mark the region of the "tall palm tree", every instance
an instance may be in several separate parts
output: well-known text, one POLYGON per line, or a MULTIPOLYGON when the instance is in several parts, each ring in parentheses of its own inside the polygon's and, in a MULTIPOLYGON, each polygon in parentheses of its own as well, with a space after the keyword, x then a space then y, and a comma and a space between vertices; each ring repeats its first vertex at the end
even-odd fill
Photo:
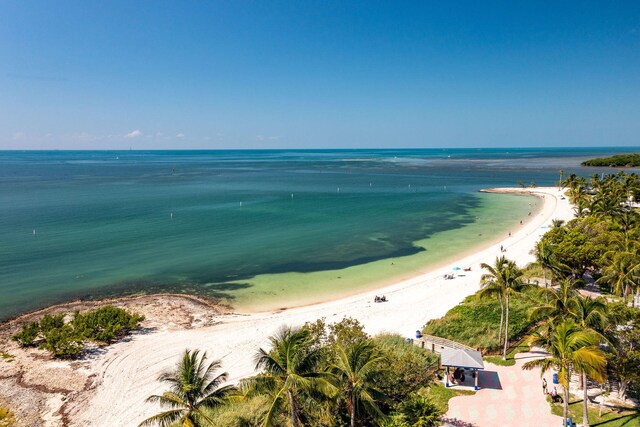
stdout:
POLYGON ((143 421, 140 426, 156 425, 166 427, 176 424, 185 427, 199 427, 212 422, 206 415, 204 410, 222 405, 227 401, 230 394, 236 390, 234 386, 220 386, 227 380, 227 372, 215 376, 215 371, 221 368, 221 362, 216 360, 207 365, 206 360, 206 352, 200 355, 198 350, 191 351, 187 349, 174 371, 163 373, 158 380, 170 384, 170 389, 161 395, 153 395, 147 398, 147 402, 158 402, 163 406, 172 408, 153 416, 143 421))
POLYGON ((539 241, 535 248, 535 255, 537 260, 539 264, 542 269, 545 288, 548 288, 546 273, 547 269, 551 269, 554 263, 554 258, 551 244, 545 239, 539 241))
MULTIPOLYGON (((608 318, 608 310, 606 302, 602 297, 593 299, 588 297, 578 296, 574 299, 573 309, 570 316, 574 318, 577 325, 584 330, 592 330, 602 340, 606 340, 603 334, 608 318)), ((583 391, 583 427, 589 427, 588 414, 588 387, 587 382, 588 370, 584 370, 578 369, 581 375, 581 384, 583 391)))
POLYGON ((484 263, 480 264, 482 268, 489 271, 481 277, 481 286, 499 289, 500 294, 504 299, 504 309, 505 313, 504 320, 504 337, 503 360, 506 360, 506 355, 508 347, 509 305, 510 297, 520 293, 527 284, 523 282, 522 277, 523 273, 521 269, 517 267, 515 262, 508 260, 504 257, 498 257, 493 266, 484 263))
POLYGON ((478 297, 482 299, 491 298, 497 298, 500 304, 501 311, 498 340, 499 346, 502 342, 502 336, 504 321, 504 295, 503 293, 504 287, 502 283, 503 271, 508 261, 504 256, 497 258, 493 266, 485 263, 481 264, 481 268, 487 269, 490 272, 481 276, 481 289, 478 294, 478 297))
POLYGON ((603 381, 605 377, 606 358, 604 353, 598 348, 599 338, 592 330, 585 330, 572 321, 563 321, 552 328, 550 336, 545 336, 539 332, 535 332, 528 339, 528 345, 541 345, 550 353, 547 357, 526 362, 522 368, 528 370, 538 367, 541 368, 541 375, 553 367, 558 370, 559 383, 563 386, 564 402, 563 416, 565 425, 567 425, 569 397, 569 384, 571 376, 571 370, 575 368, 580 372, 586 372, 588 376, 598 381, 603 381))
POLYGON ((613 255, 611 262, 602 269, 602 275, 595 283, 607 283, 615 294, 622 295, 626 302, 630 290, 636 286, 636 279, 639 266, 635 256, 627 252, 622 252, 613 255))
POLYGON ((371 341, 366 340, 352 343, 346 348, 340 345, 336 346, 337 358, 331 369, 335 385, 343 392, 347 400, 347 405, 350 415, 350 426, 355 427, 357 414, 361 408, 368 414, 378 417, 384 416, 378 406, 378 402, 385 400, 385 395, 375 386, 375 381, 384 371, 385 358, 377 350, 371 341))
POLYGON ((261 374, 248 380, 243 384, 245 388, 267 393, 271 398, 271 404, 264 421, 264 426, 273 425, 275 416, 280 409, 288 405, 291 427, 299 425, 300 414, 299 399, 315 392, 327 395, 334 395, 335 389, 321 372, 317 372, 317 367, 321 354, 318 348, 312 348, 309 330, 305 328, 299 328, 283 327, 279 332, 269 338, 273 349, 268 352, 261 348, 255 356, 256 368, 262 370, 261 374))
POLYGON ((572 308, 575 303, 575 299, 578 295, 576 284, 573 280, 566 278, 559 282, 559 286, 555 288, 542 289, 540 290, 545 296, 546 303, 533 308, 529 314, 530 319, 538 321, 543 320, 550 325, 558 323, 570 317, 572 308))

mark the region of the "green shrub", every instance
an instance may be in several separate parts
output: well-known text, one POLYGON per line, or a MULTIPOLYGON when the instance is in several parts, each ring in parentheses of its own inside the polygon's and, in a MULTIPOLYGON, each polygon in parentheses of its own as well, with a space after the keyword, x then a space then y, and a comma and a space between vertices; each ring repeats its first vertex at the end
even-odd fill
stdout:
POLYGON ((134 329, 138 327, 140 322, 144 320, 144 316, 130 313, 124 309, 111 306, 105 306, 98 309, 84 313, 75 312, 74 317, 71 323, 78 336, 88 340, 109 343, 125 335, 134 329))
POLYGON ((399 403, 407 396, 421 388, 433 382, 438 366, 439 356, 414 345, 406 343, 402 336, 394 334, 382 334, 373 338, 374 342, 386 357, 389 362, 387 374, 380 378, 378 386, 389 398, 393 404, 399 403))
POLYGON ((411 395, 400 404, 397 411, 408 426, 419 427, 432 427, 439 424, 439 419, 442 413, 435 403, 428 397, 415 393, 411 395))
POLYGON ((62 358, 74 356, 80 353, 83 348, 83 343, 80 337, 78 337, 72 327, 68 324, 65 324, 58 328, 53 328, 42 335, 44 340, 39 348, 49 351, 56 357, 60 357, 62 358))
POLYGON ((123 309, 110 306, 106 306, 82 314, 76 311, 71 322, 64 324, 65 314, 51 315, 44 315, 40 321, 23 324, 21 332, 13 335, 12 339, 18 342, 22 346, 33 346, 39 343, 39 348, 50 351, 56 357, 68 357, 76 355, 82 351, 86 340, 99 342, 110 343, 138 327, 144 316, 129 312, 123 309))
POLYGON ((46 334, 51 330, 60 328, 65 325, 64 320, 65 315, 66 314, 62 313, 54 316, 47 314, 43 316, 39 323, 39 330, 42 335, 46 334))
MULTIPOLYGON (((255 396, 230 403, 209 411, 208 415, 213 421, 213 427, 257 427, 261 426, 268 410, 270 402, 268 396, 255 396)), ((277 416, 274 425, 284 425, 286 422, 286 416, 277 416)))
POLYGON ((15 334, 12 337, 13 340, 18 342, 22 347, 34 346, 40 330, 38 322, 28 322, 30 323, 23 324, 21 332, 15 334))

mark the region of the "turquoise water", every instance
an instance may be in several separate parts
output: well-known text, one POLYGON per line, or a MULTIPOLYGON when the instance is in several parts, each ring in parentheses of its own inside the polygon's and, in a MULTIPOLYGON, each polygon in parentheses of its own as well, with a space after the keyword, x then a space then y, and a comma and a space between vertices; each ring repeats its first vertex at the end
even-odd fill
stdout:
MULTIPOLYGON (((293 284, 290 275, 342 271, 395 259, 428 263, 439 236, 458 229, 460 237, 467 228, 489 220, 498 230, 511 225, 529 209, 530 198, 477 194, 479 188, 515 185, 517 179, 546 186, 557 180, 557 170, 574 171, 582 159, 610 153, 613 149, 512 150, 385 150, 114 152, 0 152, 0 319, 69 299, 154 291, 196 292, 225 299, 233 304, 256 306, 264 299, 278 300, 288 294, 322 292, 323 281, 293 284), (430 238, 429 244, 416 244, 430 238)), ((362 286, 358 279, 372 281, 363 270, 349 280, 349 286, 362 286)), ((476 241, 493 237, 473 232, 476 241)))

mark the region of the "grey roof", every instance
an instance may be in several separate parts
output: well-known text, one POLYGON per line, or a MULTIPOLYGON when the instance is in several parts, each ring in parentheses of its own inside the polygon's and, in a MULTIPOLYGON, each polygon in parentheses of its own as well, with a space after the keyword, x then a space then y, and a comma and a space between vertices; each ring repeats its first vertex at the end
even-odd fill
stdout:
POLYGON ((475 350, 461 349, 455 349, 445 348, 440 351, 441 359, 441 364, 444 366, 449 366, 467 368, 484 369, 484 365, 481 352, 475 350))

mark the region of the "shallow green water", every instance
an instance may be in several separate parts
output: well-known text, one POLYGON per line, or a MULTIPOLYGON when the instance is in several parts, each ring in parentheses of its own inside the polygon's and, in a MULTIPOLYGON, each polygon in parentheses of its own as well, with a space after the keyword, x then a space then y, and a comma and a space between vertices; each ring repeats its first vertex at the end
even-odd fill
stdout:
POLYGON ((294 301, 322 299, 328 295, 360 289, 430 266, 497 234, 504 233, 531 209, 521 197, 477 193, 483 187, 514 185, 516 180, 552 184, 559 166, 566 170, 598 152, 475 150, 357 150, 347 151, 84 152, 0 152, 0 319, 68 299, 155 291, 196 292, 225 299, 236 306, 255 308, 294 301))

